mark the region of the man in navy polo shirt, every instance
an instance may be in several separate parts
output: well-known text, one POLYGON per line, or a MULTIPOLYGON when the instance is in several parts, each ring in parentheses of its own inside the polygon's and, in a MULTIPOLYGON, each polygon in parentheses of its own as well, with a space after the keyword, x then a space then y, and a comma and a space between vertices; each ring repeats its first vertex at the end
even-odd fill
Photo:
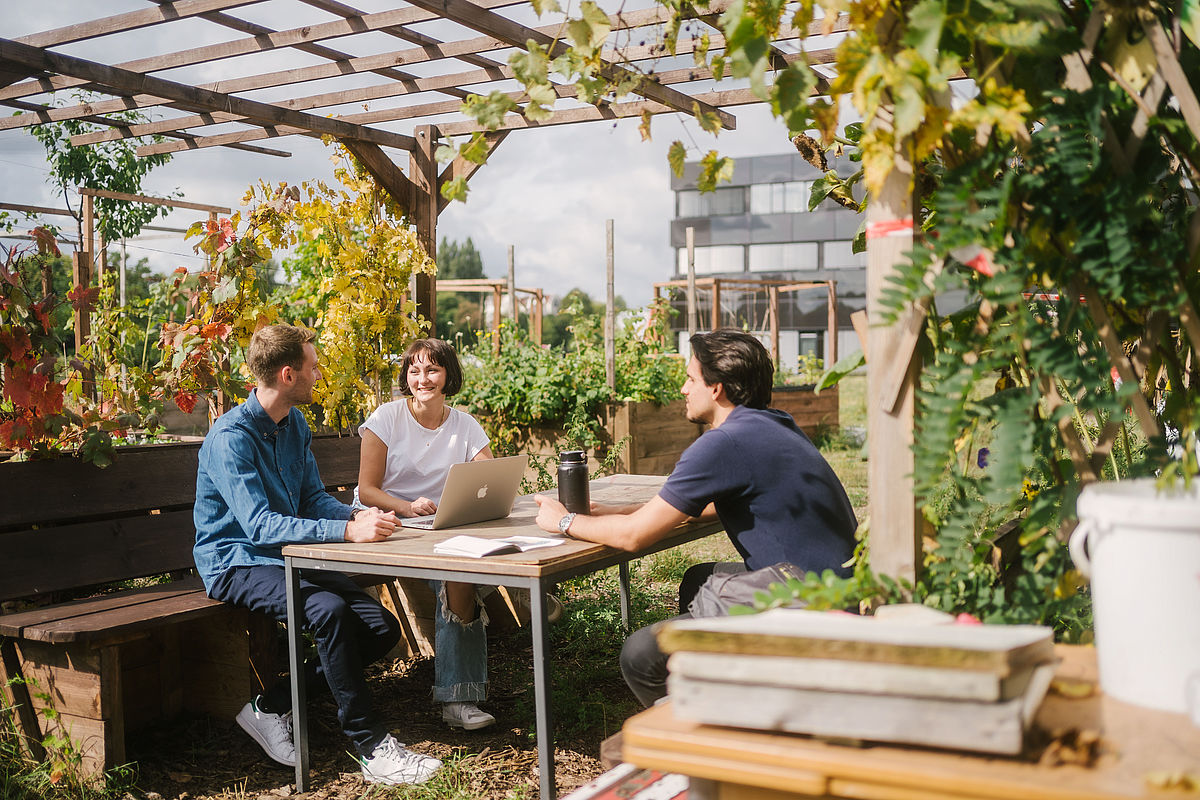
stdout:
MULTIPOLYGON (((705 584, 756 580, 750 572, 778 565, 800 577, 808 571, 848 574, 857 523, 842 483, 814 445, 786 412, 768 408, 774 372, 769 353, 755 337, 739 331, 720 330, 691 337, 692 356, 683 388, 689 421, 708 424, 711 428, 686 449, 658 495, 644 505, 624 508, 594 507, 592 515, 572 515, 553 497, 539 496, 538 524, 544 529, 636 553, 661 540, 688 517, 719 517, 743 562, 698 564, 687 571, 680 587, 680 617, 714 613, 692 602, 705 584)), ((661 623, 634 632, 624 645, 621 656, 622 674, 639 701, 648 707, 666 694, 667 658, 658 647, 654 634, 661 623)))

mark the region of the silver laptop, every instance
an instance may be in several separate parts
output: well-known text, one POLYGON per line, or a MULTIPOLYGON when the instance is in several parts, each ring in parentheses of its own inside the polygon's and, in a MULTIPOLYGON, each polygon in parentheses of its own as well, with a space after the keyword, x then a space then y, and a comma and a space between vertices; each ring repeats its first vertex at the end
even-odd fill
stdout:
POLYGON ((468 462, 451 465, 436 514, 401 519, 401 526, 422 529, 441 529, 507 517, 517 497, 528 459, 527 454, 509 457, 468 462))

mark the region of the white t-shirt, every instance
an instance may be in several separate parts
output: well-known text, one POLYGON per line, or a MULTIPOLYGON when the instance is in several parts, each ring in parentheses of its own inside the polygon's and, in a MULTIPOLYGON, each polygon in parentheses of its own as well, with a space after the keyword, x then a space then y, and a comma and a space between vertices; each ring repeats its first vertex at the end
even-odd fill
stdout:
MULTIPOLYGON (((449 468, 454 464, 470 461, 489 444, 489 439, 482 427, 470 414, 452 408, 442 425, 432 431, 424 427, 412 416, 407 397, 380 405, 359 428, 360 437, 368 429, 381 439, 388 449, 381 489, 391 495, 410 502, 424 495, 439 504, 449 468)), ((356 486, 354 501, 359 506, 358 490, 356 486)))

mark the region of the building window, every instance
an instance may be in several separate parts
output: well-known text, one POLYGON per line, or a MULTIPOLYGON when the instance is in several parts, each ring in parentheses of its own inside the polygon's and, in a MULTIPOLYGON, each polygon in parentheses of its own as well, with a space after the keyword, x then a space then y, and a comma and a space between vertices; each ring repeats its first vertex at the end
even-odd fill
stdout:
POLYGON ((780 243, 778 244, 758 244, 749 246, 749 270, 755 272, 789 271, 794 270, 818 270, 818 253, 819 245, 815 243, 780 243))
POLYGON ((751 185, 751 213, 757 214, 795 213, 807 211, 811 185, 811 181, 793 181, 781 183, 759 184, 751 185))
POLYGON ((677 191, 677 218, 685 218, 735 215, 745 213, 745 192, 743 187, 727 187, 704 193, 694 190, 677 191))
POLYGON ((866 253, 852 253, 852 241, 830 241, 824 243, 824 268, 829 269, 860 267, 866 267, 866 253))
MULTIPOLYGON (((710 246, 694 248, 695 270, 697 275, 732 273, 741 273, 745 271, 744 260, 744 246, 710 246)), ((686 248, 678 248, 678 273, 686 276, 688 269, 686 248)))

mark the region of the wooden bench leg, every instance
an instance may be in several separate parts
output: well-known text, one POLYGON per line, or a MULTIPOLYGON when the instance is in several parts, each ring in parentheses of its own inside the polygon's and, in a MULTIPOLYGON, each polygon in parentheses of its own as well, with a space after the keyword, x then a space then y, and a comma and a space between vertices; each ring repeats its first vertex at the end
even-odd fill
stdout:
POLYGON ((401 578, 387 582, 387 591, 385 596, 381 597, 381 601, 400 620, 410 655, 434 656, 435 627, 433 618, 435 598, 424 580, 401 578))
POLYGON ((3 638, 0 642, 0 658, 2 658, 2 671, 0 675, 7 689, 6 696, 12 707, 18 731, 31 754, 36 760, 44 760, 45 751, 41 743, 41 731, 26 683, 24 674, 11 639, 3 638))

